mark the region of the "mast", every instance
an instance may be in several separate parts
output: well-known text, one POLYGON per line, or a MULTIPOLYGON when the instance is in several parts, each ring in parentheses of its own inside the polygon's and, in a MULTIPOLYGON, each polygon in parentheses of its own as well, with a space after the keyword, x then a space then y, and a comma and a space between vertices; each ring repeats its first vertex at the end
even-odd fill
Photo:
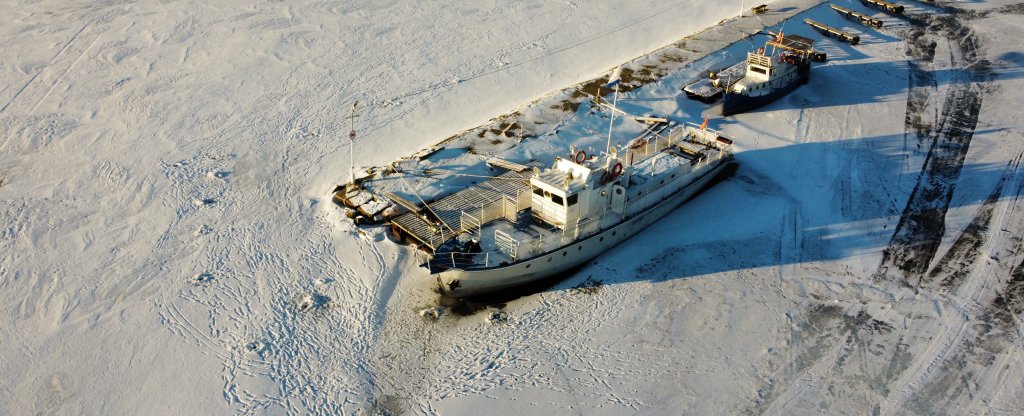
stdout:
POLYGON ((619 87, 621 71, 621 65, 613 71, 609 77, 609 87, 614 86, 614 90, 612 108, 609 124, 607 144, 606 145, 606 154, 610 154, 610 145, 612 133, 612 129, 615 113, 617 101, 617 97, 619 92, 619 87))
POLYGON ((350 117, 350 130, 349 134, 350 144, 350 173, 349 184, 354 184, 354 145, 356 137, 356 132, 354 128, 354 119, 356 116, 355 111, 358 104, 358 99, 352 105, 351 110, 350 117))

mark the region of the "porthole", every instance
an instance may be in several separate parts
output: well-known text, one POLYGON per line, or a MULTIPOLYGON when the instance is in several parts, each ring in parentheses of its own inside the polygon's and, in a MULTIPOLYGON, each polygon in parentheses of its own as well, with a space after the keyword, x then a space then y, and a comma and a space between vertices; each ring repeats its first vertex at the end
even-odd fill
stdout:
POLYGON ((562 255, 565 256, 567 255, 567 251, 563 251, 562 255))
POLYGON ((526 264, 525 267, 527 269, 529 269, 531 266, 531 264, 526 264))
POLYGON ((548 262, 551 262, 552 260, 551 256, 550 258, 549 256, 547 259, 548 262))
POLYGON ((603 242, 604 241, 604 237, 602 235, 599 239, 600 242, 603 242))
POLYGON ((582 246, 578 246, 578 251, 581 251, 583 247, 582 246))
POLYGON ((612 235, 615 236, 617 233, 617 231, 613 231, 612 235))

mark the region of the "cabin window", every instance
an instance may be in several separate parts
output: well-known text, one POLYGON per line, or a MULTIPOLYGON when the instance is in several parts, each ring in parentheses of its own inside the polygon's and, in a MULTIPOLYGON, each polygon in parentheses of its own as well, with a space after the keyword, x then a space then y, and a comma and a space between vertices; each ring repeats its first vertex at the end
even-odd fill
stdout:
POLYGON ((561 205, 563 205, 563 199, 561 196, 552 194, 551 196, 551 200, 556 204, 561 205))
POLYGON ((537 187, 534 187, 533 189, 533 193, 540 196, 544 196, 544 192, 541 188, 537 187))
POLYGON ((570 195, 567 199, 567 202, 568 206, 572 206, 576 204, 578 201, 578 194, 572 194, 574 195, 570 195))
POLYGON ((762 74, 767 74, 767 72, 765 69, 753 66, 749 68, 754 72, 756 72, 762 74))

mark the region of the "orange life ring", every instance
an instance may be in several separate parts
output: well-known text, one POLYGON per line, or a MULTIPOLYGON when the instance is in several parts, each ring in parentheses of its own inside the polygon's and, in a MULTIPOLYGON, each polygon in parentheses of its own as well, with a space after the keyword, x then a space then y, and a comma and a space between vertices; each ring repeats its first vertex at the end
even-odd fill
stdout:
POLYGON ((584 150, 579 150, 575 155, 575 162, 578 164, 582 163, 585 159, 586 160, 587 156, 584 150))
POLYGON ((618 162, 613 166, 612 171, 612 177, 618 177, 623 171, 624 166, 620 163, 622 162, 618 162))

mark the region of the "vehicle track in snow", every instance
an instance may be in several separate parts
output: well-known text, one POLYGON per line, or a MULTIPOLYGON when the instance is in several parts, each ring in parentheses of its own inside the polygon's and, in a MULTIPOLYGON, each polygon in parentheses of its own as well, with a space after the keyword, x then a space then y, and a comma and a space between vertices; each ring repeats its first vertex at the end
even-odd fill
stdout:
MULTIPOLYGON (((999 183, 1004 198, 996 204, 992 218, 996 222, 990 225, 983 252, 979 253, 977 264, 969 268, 970 272, 960 284, 943 288, 955 292, 957 302, 949 302, 958 307, 970 327, 964 340, 953 347, 951 352, 936 364, 938 368, 934 375, 921 382, 915 395, 906 403, 910 408, 923 413, 949 412, 960 413, 986 405, 992 397, 1013 402, 1011 398, 1002 397, 1015 373, 1020 370, 1014 357, 1024 346, 1024 325, 1020 325, 1024 312, 1024 243, 1024 236, 1021 232, 1024 217, 1019 209, 1022 187, 1019 168, 1021 157, 1019 152, 1009 163, 999 183), (993 386, 991 391, 978 391, 979 386, 993 386), (999 243, 1004 237, 1010 240, 1008 247, 999 243)), ((993 409, 998 412, 1013 412, 1009 409, 993 409)))
POLYGON ((906 118, 906 138, 928 147, 922 171, 904 209, 890 242, 884 250, 876 279, 892 279, 908 286, 918 286, 935 256, 946 230, 945 217, 976 128, 989 74, 980 39, 958 16, 946 14, 922 14, 910 16, 911 28, 907 36, 907 49, 910 80, 906 118), (933 74, 936 40, 942 38, 959 39, 950 43, 953 70, 948 80, 940 80, 933 74))
POLYGON ((954 9, 942 13, 909 15, 911 25, 907 37, 907 49, 910 78, 906 118, 906 141, 927 147, 924 165, 888 245, 883 251, 882 260, 874 278, 877 283, 910 286, 922 296, 933 300, 939 309, 938 318, 912 324, 922 331, 929 327, 934 335, 922 351, 916 351, 910 366, 897 374, 881 404, 882 414, 932 398, 927 386, 939 379, 963 373, 944 366, 971 337, 969 308, 955 298, 973 300, 983 296, 986 275, 973 266, 984 238, 995 202, 1001 193, 1002 180, 985 201, 975 217, 929 275, 928 271, 946 232, 946 216, 973 137, 990 75, 980 39, 966 22, 967 18, 954 9), (932 72, 938 69, 933 63, 938 45, 944 38, 957 41, 942 42, 950 51, 952 70, 946 79, 940 79, 932 72), (961 285, 965 288, 954 298, 926 286, 933 282, 955 288, 961 285), (914 396, 915 391, 927 396, 914 396))
MULTIPOLYGON (((921 282, 922 286, 930 285, 936 286, 941 290, 957 291, 963 279, 971 273, 975 262, 982 253, 982 247, 990 238, 996 235, 992 233, 991 224, 1001 198, 1017 173, 1017 167, 1023 155, 1018 148, 1018 153, 1008 164, 993 190, 984 200, 972 220, 957 236, 948 250, 930 271, 922 277, 921 282)), ((1003 231, 995 230, 996 234, 1003 231)))
MULTIPOLYGON (((980 395, 969 390, 976 385, 1000 385, 979 379, 977 365, 1001 368, 1009 357, 992 339, 1005 340, 1004 329, 990 330, 987 316, 1000 314, 982 306, 998 293, 1012 293, 1011 289, 1001 289, 983 249, 991 244, 992 236, 1006 232, 998 215, 1004 194, 1013 192, 1020 149, 973 219, 934 268, 928 271, 945 233, 945 218, 977 123, 989 73, 978 38, 957 16, 913 16, 907 54, 916 59, 910 63, 910 85, 907 101, 905 149, 924 146, 928 154, 916 185, 870 286, 894 299, 859 299, 863 305, 929 302, 936 307, 936 315, 891 310, 874 319, 860 319, 866 312, 862 305, 817 305, 798 317, 794 340, 783 349, 793 355, 766 360, 769 378, 748 413, 792 412, 804 397, 827 398, 814 407, 818 412, 843 403, 867 410, 874 405, 873 413, 890 414, 904 408, 923 413, 943 412, 958 406, 982 405, 982 397, 990 398, 1000 393, 980 395), (946 79, 933 75, 931 62, 941 38, 951 38, 955 68, 946 79), (814 385, 828 379, 828 386, 814 385)), ((1001 322, 1017 322, 1012 313, 1002 313, 1001 322)), ((993 304, 1005 311, 1005 299, 993 304)), ((960 412, 977 407, 959 407, 960 412)))

